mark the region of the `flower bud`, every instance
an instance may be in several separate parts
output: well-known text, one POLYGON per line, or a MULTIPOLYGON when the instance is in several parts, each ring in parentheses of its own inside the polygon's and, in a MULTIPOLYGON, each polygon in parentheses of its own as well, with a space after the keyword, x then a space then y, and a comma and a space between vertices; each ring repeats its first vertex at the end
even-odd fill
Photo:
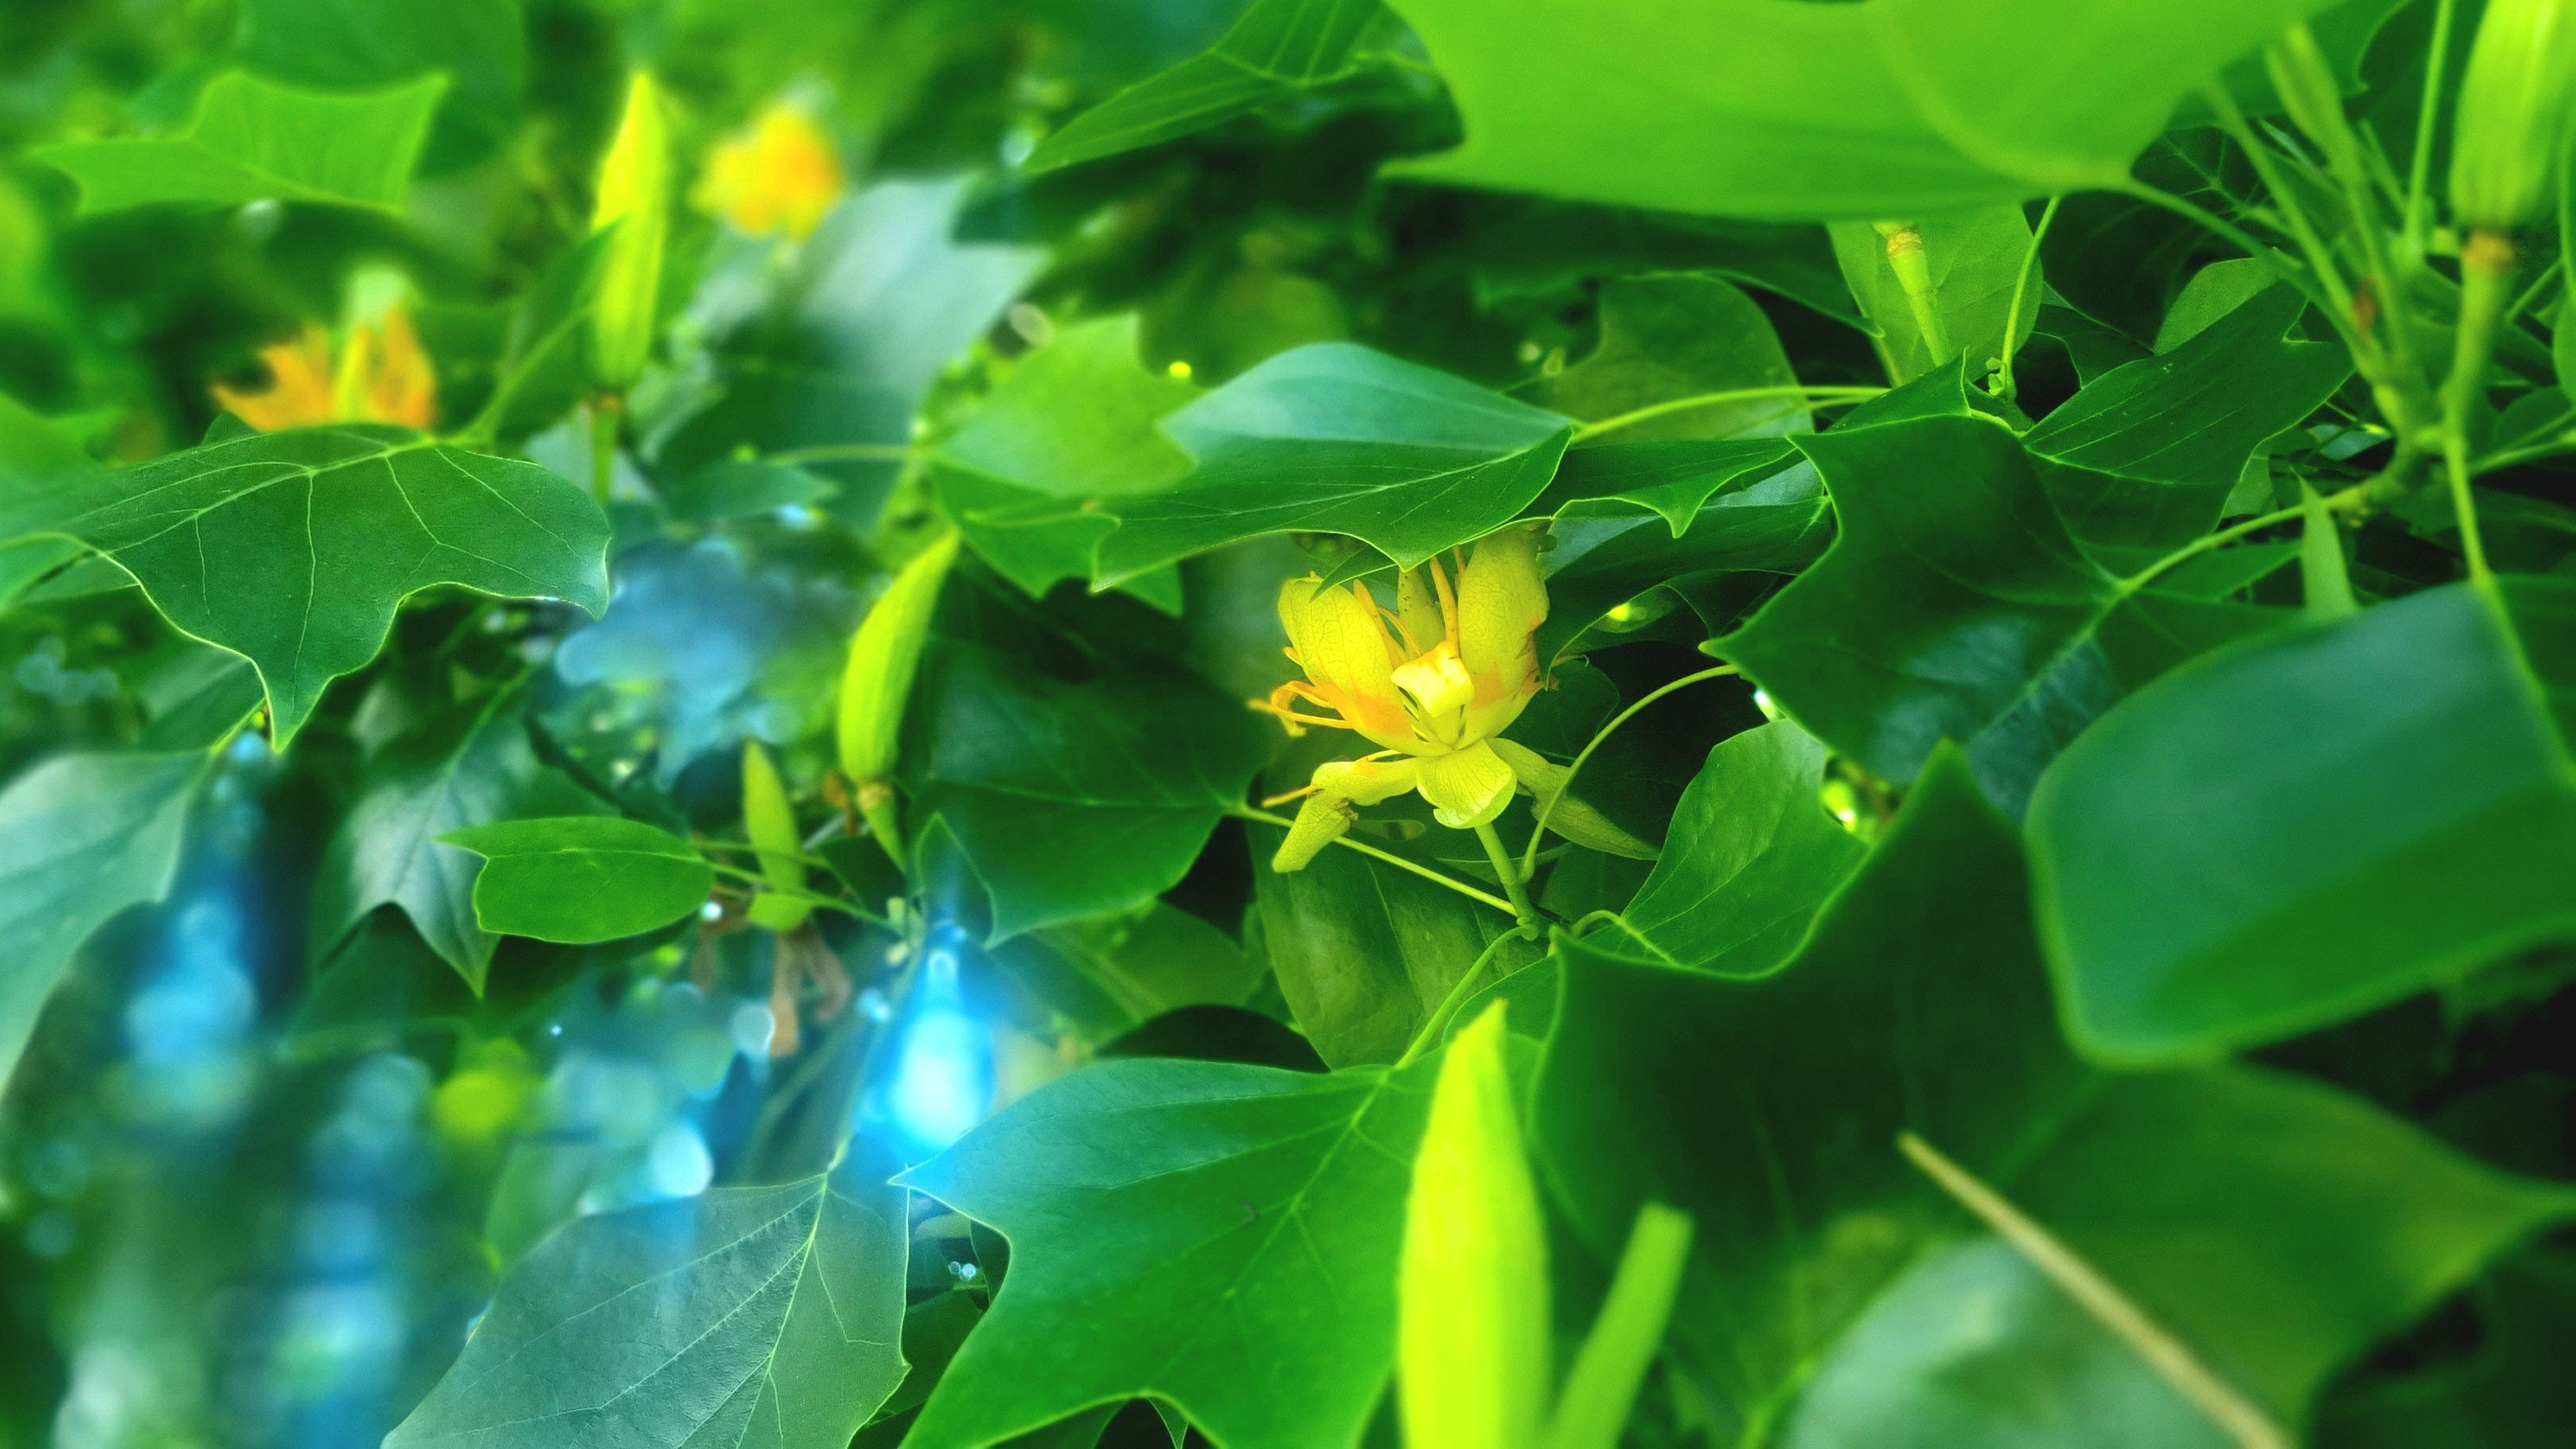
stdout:
POLYGON ((672 167, 663 101, 650 75, 639 71, 631 81, 621 122, 601 167, 593 221, 594 232, 616 227, 601 266, 592 318, 590 381, 602 392, 622 393, 635 383, 648 359, 654 334, 672 187, 672 167))
POLYGON ((837 741, 842 769, 854 784, 857 804, 889 855, 900 863, 905 859, 891 784, 904 712, 940 589, 957 553, 958 539, 952 532, 924 549, 901 568, 854 635, 840 691, 837 741))
POLYGON ((1318 792, 1307 797, 1271 864, 1275 873, 1291 873, 1302 869, 1329 844, 1346 833, 1354 822, 1356 813, 1349 799, 1329 792, 1318 792))
POLYGON ((748 916, 756 924, 783 933, 804 924, 812 909, 811 902, 800 898, 808 885, 801 859, 802 843, 792 808, 782 782, 765 749, 755 740, 746 740, 742 760, 743 816, 747 835, 756 852, 762 874, 772 886, 792 894, 760 893, 752 902, 748 916))
POLYGON ((2514 229, 2537 221, 2552 201, 2571 105, 2576 92, 2576 0, 2491 0, 2481 21, 2463 79, 2456 114, 2450 188, 2455 223, 2463 229, 2514 229))

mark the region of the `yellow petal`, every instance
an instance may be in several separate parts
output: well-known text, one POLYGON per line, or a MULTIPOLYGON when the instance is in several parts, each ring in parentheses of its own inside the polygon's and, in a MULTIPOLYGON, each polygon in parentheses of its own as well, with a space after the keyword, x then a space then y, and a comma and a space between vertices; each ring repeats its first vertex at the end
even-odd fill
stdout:
POLYGON ((1435 808, 1435 817, 1443 826, 1464 829, 1491 822, 1508 803, 1516 782, 1513 772, 1488 744, 1481 743, 1449 753, 1425 758, 1419 762, 1420 792, 1435 808))
POLYGON ((1491 706, 1535 687, 1538 668, 1532 634, 1547 616, 1548 600, 1537 562, 1537 533, 1528 527, 1514 527, 1481 539, 1458 582, 1459 655, 1476 684, 1476 703, 1491 706))
POLYGON ((829 138, 801 109, 776 103, 765 110, 751 129, 713 147, 695 199, 701 207, 716 212, 740 231, 753 236, 783 235, 796 240, 810 234, 844 191, 844 180, 839 158, 829 138))
POLYGON ((1303 869, 1322 849, 1348 831, 1356 815, 1351 804, 1340 796, 1319 792, 1307 797, 1271 864, 1276 873, 1290 873, 1303 869))
POLYGON ((1322 701, 1371 738, 1393 747, 1411 741, 1411 732, 1391 680, 1390 641, 1364 585, 1320 588, 1312 575, 1284 583, 1279 598, 1279 612, 1295 653, 1322 701))
POLYGON ((1551 1357, 1547 1255, 1540 1206, 1517 1123, 1504 1055, 1504 1013, 1499 1003, 1457 1033, 1446 1049, 1411 1177, 1399 1278, 1399 1394, 1407 1449, 1536 1449, 1549 1395, 1551 1357))
POLYGON ((1409 759, 1333 761, 1318 766, 1310 780, 1318 790, 1363 805, 1376 804, 1419 787, 1420 760, 1409 759))
POLYGON ((271 431, 324 424, 335 420, 332 351, 328 335, 318 327, 308 327, 296 341, 265 347, 259 355, 270 376, 265 386, 241 391, 216 384, 212 392, 217 404, 257 429, 271 431))
POLYGON ((390 423, 426 430, 434 422, 436 393, 434 369, 404 308, 393 306, 373 325, 362 324, 351 331, 350 348, 357 356, 354 365, 357 395, 354 407, 342 407, 343 415, 366 421, 390 423))

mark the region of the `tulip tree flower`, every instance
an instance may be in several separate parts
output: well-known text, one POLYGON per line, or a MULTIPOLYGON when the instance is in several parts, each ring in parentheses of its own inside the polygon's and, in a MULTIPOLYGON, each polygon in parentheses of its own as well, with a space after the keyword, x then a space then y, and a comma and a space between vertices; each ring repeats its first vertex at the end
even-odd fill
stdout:
POLYGON ((829 137, 801 109, 783 102, 769 106, 746 132, 717 144, 711 151, 695 198, 700 207, 721 216, 737 230, 751 236, 780 236, 799 241, 811 233, 842 195, 845 184, 839 157, 829 137))
MULTIPOLYGON (((1501 736, 1542 685, 1533 633, 1547 616, 1548 600, 1539 570, 1537 530, 1522 526, 1487 536, 1452 577, 1437 557, 1399 576, 1397 610, 1380 607, 1364 582, 1336 588, 1311 575, 1284 584, 1278 606, 1290 643, 1287 653, 1307 677, 1290 681, 1254 706, 1281 718, 1293 736, 1312 726, 1351 730, 1383 747, 1370 755, 1319 765, 1273 868, 1298 871, 1356 820, 1356 809, 1417 790, 1444 826, 1487 833, 1518 788, 1548 800, 1564 787, 1569 772, 1501 736)), ((1652 855, 1652 850, 1570 799, 1560 802, 1552 822, 1571 839, 1623 854, 1652 855)))
POLYGON ((337 351, 328 332, 310 325, 297 340, 264 348, 259 355, 269 374, 264 385, 246 390, 216 385, 211 391, 218 406, 263 432, 341 422, 379 422, 426 430, 434 420, 436 391, 433 367, 404 309, 392 305, 373 322, 354 325, 337 351))

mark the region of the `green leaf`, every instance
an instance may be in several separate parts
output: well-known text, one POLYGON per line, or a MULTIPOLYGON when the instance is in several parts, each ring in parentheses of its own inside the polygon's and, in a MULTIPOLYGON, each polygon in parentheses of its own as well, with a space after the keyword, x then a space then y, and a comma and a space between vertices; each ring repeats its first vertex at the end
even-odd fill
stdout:
POLYGON ((2050 464, 2043 479, 2068 527, 2088 548, 2125 566, 2141 566, 2209 531, 2250 458, 2274 436, 2301 423, 2339 387, 2352 370, 2343 346, 2285 338, 2307 304, 2293 288, 2276 284, 2168 352, 2127 364, 2102 377, 2050 414, 2023 439, 2031 455, 2050 464))
POLYGON ((684 917, 704 904, 715 880, 711 866, 686 842, 648 824, 608 816, 570 816, 500 822, 447 832, 438 841, 486 857, 473 886, 472 901, 481 931, 569 943, 605 941, 641 934, 684 917))
POLYGON ((1969 211, 1927 214, 1913 219, 1934 288, 1934 301, 1951 349, 1937 358, 1922 335, 1911 303, 1888 260, 1886 242, 1868 222, 1833 222, 1828 228, 1842 272, 1864 316, 1876 331, 1875 344, 1892 380, 1907 382, 1946 362, 1962 361, 1971 374, 1983 376, 1988 361, 2003 355, 2008 319, 2018 339, 2027 339, 2036 321, 2042 292, 2036 262, 2017 318, 2008 318, 2031 242, 2031 229, 2019 205, 1997 205, 1969 211))
POLYGON ((1291 1449, 1357 1442, 1385 1382, 1396 1348, 1396 1284, 1406 1185, 1438 1062, 1428 1058, 1396 1073, 1366 1067, 1323 1076, 1228 1064, 1140 1059, 1095 1065, 1034 1093, 900 1181, 996 1228, 1011 1240, 1010 1270, 989 1314, 953 1361, 905 1442, 912 1449, 979 1449, 1105 1400, 1149 1394, 1173 1403, 1214 1440, 1238 1449, 1291 1449))
POLYGON ((704 523, 767 514, 783 507, 809 505, 822 501, 837 491, 837 484, 799 467, 752 458, 723 460, 662 485, 661 493, 674 521, 704 523))
MULTIPOLYGON (((192 449, 111 474, 75 456, 21 475, 26 480, 0 509, 0 537, 59 532, 90 542, 137 580, 157 609, 179 629, 248 657, 259 668, 281 746, 301 728, 330 680, 370 663, 382 646, 402 599, 436 584, 453 584, 504 597, 562 597, 595 614, 605 607, 607 523, 584 491, 540 466, 460 451, 395 428, 355 425, 251 436, 192 449)), ((0 409, 0 432, 13 421, 0 409)))
POLYGON ((840 1449, 904 1378, 900 1344, 909 1238, 904 1192, 856 1156, 835 1172, 774 1186, 735 1188, 583 1218, 548 1239, 508 1272, 456 1364, 385 1442, 388 1449, 467 1443, 490 1449, 621 1449, 647 1443, 840 1449))
POLYGON ((1647 590, 1700 577, 1750 573, 1792 574, 1812 564, 1833 540, 1833 512, 1816 469, 1801 458, 1736 454, 1731 461, 1709 453, 1694 458, 1684 450, 1743 448, 1748 444, 1720 442, 1611 445, 1569 451, 1569 473, 1579 459, 1584 472, 1576 487, 1595 488, 1625 481, 1625 493, 1567 503, 1550 529, 1555 546, 1542 557, 1550 596, 1550 616, 1538 635, 1541 658, 1556 659, 1582 647, 1588 628, 1647 590), (1635 510, 1659 497, 1675 505, 1710 482, 1716 472, 1714 489, 1675 532, 1635 510))
POLYGON ((2179 98, 2323 0, 2172 4, 2119 0, 2089 8, 2078 25, 2043 0, 1882 0, 1863 6, 1794 6, 1763 0, 1722 0, 1681 10, 1643 0, 1612 0, 1575 9, 1528 0, 1392 0, 1426 44, 1466 122, 1462 147, 1403 169, 1442 181, 1676 211, 1787 219, 1896 218, 2123 183, 2129 162, 2160 133, 2179 98))
POLYGON ((435 721, 388 720, 392 738, 375 741, 357 795, 325 853, 315 884, 310 949, 317 961, 380 905, 399 904, 425 942, 480 994, 498 937, 479 925, 473 899, 479 865, 468 851, 443 839, 458 830, 510 820, 604 812, 608 808, 561 773, 539 763, 527 734, 525 690, 509 688, 435 721))
POLYGON ((1212 49, 1122 90, 1045 138, 1024 162, 1026 171, 1038 173, 1122 153, 1188 135, 1351 74, 1358 41, 1385 14, 1376 0, 1256 0, 1212 49))
POLYGON ((1819 796, 1827 753, 1821 743, 1785 719, 1732 736, 1713 747, 1703 768, 1684 793, 1657 864, 1619 921, 1643 956, 1671 966, 1735 976, 1760 976, 1795 951, 1824 902, 1850 876, 1866 849, 1826 811, 1819 796))
POLYGON ((1267 967, 1214 925, 1158 900, 1139 912, 1040 929, 1007 941, 990 955, 1055 1010, 1104 1034, 1115 1033, 1171 1011, 1196 1005, 1240 1006, 1258 985, 1267 967))
POLYGON ((2115 598, 2114 580, 2082 555, 2058 520, 2018 441, 2001 426, 1977 418, 1936 416, 1841 429, 1797 441, 1831 489, 1841 532, 1830 550, 1740 630, 1716 645, 1810 731, 1889 781, 1909 782, 1940 739, 1966 740, 2009 712, 2098 622, 2115 598))
POLYGON ((1045 675, 982 646, 954 642, 926 658, 910 735, 899 757, 915 807, 906 818, 924 824, 940 816, 992 897, 994 943, 1030 929, 1126 909, 1177 884, 1226 810, 1236 807, 1267 746, 1252 714, 1190 677, 1168 673, 1111 672, 1078 685, 1045 675))
POLYGON ((244 73, 219 76, 205 87, 189 130, 174 136, 69 143, 39 148, 30 154, 70 174, 81 185, 83 214, 163 203, 234 205, 264 199, 397 210, 447 81, 436 75, 368 95, 333 95, 282 86, 244 73))
POLYGON ((1405 567, 1494 530, 1515 517, 1544 488, 1573 432, 1569 419, 1351 343, 1320 343, 1278 355, 1167 417, 1164 430, 1193 455, 1198 466, 1175 490, 1136 499, 1117 510, 1121 526, 1098 546, 1098 584, 1121 581, 1195 553, 1259 534, 1296 530, 1347 534, 1363 540, 1405 567))
MULTIPOLYGON (((969 544, 997 570, 1034 597, 1066 578, 1089 579, 1097 544, 1117 526, 1115 499, 1167 490, 1191 470, 1191 458, 1156 428, 1158 421, 1198 396, 1200 390, 1167 374, 1147 370, 1139 361, 1138 320, 1132 315, 1080 323, 1027 357, 934 452, 936 486, 969 544)), ((1177 574, 1165 568, 1139 576, 1123 586, 1175 614, 1180 605, 1177 574)))
POLYGON ((527 28, 519 0, 450 0, 427 6, 400 0, 244 0, 238 49, 251 68, 286 81, 336 89, 359 89, 393 84, 436 71, 453 82, 440 107, 423 159, 424 171, 451 171, 478 160, 507 143, 519 124, 527 64, 527 28))
POLYGON ((2519 619, 2544 665, 2576 630, 2576 587, 2520 579, 2503 601, 2467 584, 2430 590, 2330 625, 2285 629, 2178 669, 2113 711, 2069 749, 2041 782, 2030 812, 2040 927, 2065 998, 2069 1031, 2088 1052, 2124 1060, 2190 1059, 2292 1034, 2458 977, 2518 947, 2576 931, 2576 771, 2513 625, 2519 619))
MULTIPOLYGON (((1602 442, 1573 446, 1566 451, 1555 478, 1532 509, 1560 519, 1629 516, 1640 509, 1664 518, 1676 540, 1689 531, 1714 496, 1723 490, 1764 480, 1796 464, 1799 455, 1784 438, 1602 442)), ((1821 503, 1822 488, 1809 486, 1805 495, 1821 503)))
POLYGON ((43 762, 0 789, 0 1085, 7 1084, 45 1003, 74 955, 91 934, 127 907, 160 900, 175 872, 188 807, 211 762, 202 751, 173 754, 68 753, 43 762))
MULTIPOLYGON (((1743 982, 1630 963, 1560 939, 1563 994, 1535 1096, 1540 1157, 1583 1238, 1606 1256, 1649 1198, 1690 1211, 1700 1226, 1673 1333, 1741 1415, 1787 1423, 1784 1443, 1806 1443, 1789 1397, 1927 1250, 1958 1234, 1964 1218, 1894 1147, 1900 1130, 1918 1134, 2005 1194, 2213 1367, 2294 1429, 2322 1379, 2375 1339, 2413 1317, 2490 1255, 2576 1206, 2576 1194, 2488 1170, 2362 1102, 2317 1084, 2233 1067, 2120 1078, 2085 1067, 2060 1040, 2028 914, 2024 863, 2015 833, 1983 803, 1956 750, 1944 750, 1927 768, 1883 841, 1784 970, 1743 982)), ((2030 1362, 2032 1375, 2088 1371, 2081 1355, 2030 1362)), ((1998 1430, 1962 1442, 2009 1442, 1998 1430)))
MULTIPOLYGON (((1713 275, 1675 274, 1614 279, 1604 286, 1599 305, 1599 341, 1592 353, 1553 378, 1544 379, 1532 400, 1566 416, 1596 422, 1654 404, 1717 392, 1795 386, 1797 379, 1771 323, 1758 304, 1740 288, 1713 275)), ((1622 443, 1777 435, 1809 429, 1809 411, 1797 397, 1774 397, 1682 410, 1618 429, 1622 443)))

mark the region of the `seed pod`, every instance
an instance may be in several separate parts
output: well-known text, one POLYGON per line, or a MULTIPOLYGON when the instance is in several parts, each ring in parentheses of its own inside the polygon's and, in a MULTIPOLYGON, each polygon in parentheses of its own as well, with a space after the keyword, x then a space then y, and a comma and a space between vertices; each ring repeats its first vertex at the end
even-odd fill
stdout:
POLYGON ((616 227, 601 266, 591 325, 590 382, 603 393, 623 393, 638 379, 649 356, 654 332, 673 180, 666 120, 658 87, 647 73, 638 72, 631 80, 623 115, 600 172, 593 222, 594 232, 616 227))
MULTIPOLYGON (((800 894, 808 888, 805 870, 800 858, 802 843, 791 805, 780 778, 765 749, 755 740, 746 740, 742 760, 743 816, 747 835, 756 852, 762 874, 774 888, 800 894)), ((811 902, 792 896, 765 892, 755 897, 747 914, 754 923, 782 933, 804 924, 812 909, 811 902)))
POLYGON ((853 783, 856 803, 889 856, 902 865, 905 857, 891 782, 905 707, 940 589, 957 553, 958 537, 953 532, 930 545, 903 566, 854 634, 840 692, 837 739, 842 769, 853 783))
POLYGON ((2572 102, 2576 102, 2576 0, 2491 0, 2481 21, 2463 79, 2456 114, 2450 188, 2454 220, 2461 229, 2514 229, 2537 221, 2552 199, 2572 102))

